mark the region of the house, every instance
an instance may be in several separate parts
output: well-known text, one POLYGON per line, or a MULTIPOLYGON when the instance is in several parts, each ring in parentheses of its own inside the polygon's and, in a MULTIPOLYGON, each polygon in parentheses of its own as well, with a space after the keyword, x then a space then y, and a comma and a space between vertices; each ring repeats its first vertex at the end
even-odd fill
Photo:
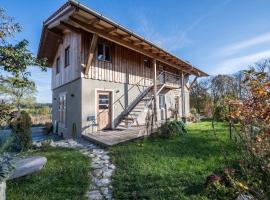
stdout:
POLYGON ((38 54, 38 58, 46 58, 49 65, 52 69, 52 118, 58 133, 66 137, 79 136, 83 133, 92 133, 106 129, 129 128, 135 126, 142 126, 152 117, 157 123, 173 117, 177 112, 184 120, 189 114, 189 78, 207 76, 205 72, 180 59, 142 37, 85 6, 73 0, 70 0, 54 13, 44 22, 38 54))

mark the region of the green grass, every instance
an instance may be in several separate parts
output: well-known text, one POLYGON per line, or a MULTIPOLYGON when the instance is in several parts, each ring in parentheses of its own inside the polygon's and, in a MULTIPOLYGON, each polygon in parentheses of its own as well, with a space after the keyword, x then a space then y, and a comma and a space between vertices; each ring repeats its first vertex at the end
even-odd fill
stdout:
POLYGON ((82 200, 86 199, 85 194, 89 187, 90 181, 90 166, 88 157, 75 150, 68 149, 62 148, 51 148, 27 153, 29 155, 41 155, 47 157, 48 161, 44 168, 40 171, 31 175, 13 180, 7 182, 7 199, 12 200, 78 200, 82 200))
POLYGON ((226 163, 220 143, 221 142, 228 154, 229 165, 236 157, 233 146, 229 139, 228 127, 221 123, 217 124, 218 137, 218 141, 212 131, 210 122, 203 122, 196 124, 188 125, 188 134, 186 135, 167 140, 150 138, 135 142, 114 147, 110 149, 113 162, 116 166, 116 172, 113 178, 113 192, 116 199, 152 199, 156 200, 161 199, 208 199, 203 194, 203 187, 207 176, 211 175, 215 171, 225 167, 226 163))

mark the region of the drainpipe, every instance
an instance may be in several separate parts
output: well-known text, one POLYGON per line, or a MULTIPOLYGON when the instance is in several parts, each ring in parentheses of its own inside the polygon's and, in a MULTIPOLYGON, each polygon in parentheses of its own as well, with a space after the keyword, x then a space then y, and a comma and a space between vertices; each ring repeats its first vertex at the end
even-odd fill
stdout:
POLYGON ((156 80, 157 82, 156 78, 157 80, 157 66, 156 59, 153 60, 154 76, 153 80, 154 92, 154 112, 155 122, 157 122, 157 85, 156 80))
POLYGON ((185 102, 185 78, 184 73, 182 70, 181 77, 181 94, 182 110, 182 120, 185 124, 186 122, 186 117, 185 102))

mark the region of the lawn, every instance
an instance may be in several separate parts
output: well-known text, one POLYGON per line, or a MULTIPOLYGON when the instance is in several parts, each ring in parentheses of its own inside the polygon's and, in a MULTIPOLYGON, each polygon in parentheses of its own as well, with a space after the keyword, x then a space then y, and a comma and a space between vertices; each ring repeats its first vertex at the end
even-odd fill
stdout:
POLYGON ((229 138, 228 127, 220 122, 217 126, 218 136, 218 141, 212 131, 210 122, 200 122, 202 123, 188 125, 188 134, 183 136, 177 137, 173 139, 156 139, 150 138, 135 142, 113 147, 110 150, 113 162, 116 166, 116 172, 113 178, 113 191, 115 199, 175 199, 208 199, 203 194, 203 188, 206 178, 214 172, 227 166, 220 143, 221 143, 228 154, 228 160, 230 165, 236 157, 233 146, 229 138))
POLYGON ((41 171, 31 175, 13 180, 7 182, 7 199, 12 200, 64 200, 84 200, 86 192, 89 187, 90 181, 90 169, 89 158, 76 150, 61 148, 50 148, 26 153, 29 155, 42 155, 47 157, 48 161, 44 168, 41 171))

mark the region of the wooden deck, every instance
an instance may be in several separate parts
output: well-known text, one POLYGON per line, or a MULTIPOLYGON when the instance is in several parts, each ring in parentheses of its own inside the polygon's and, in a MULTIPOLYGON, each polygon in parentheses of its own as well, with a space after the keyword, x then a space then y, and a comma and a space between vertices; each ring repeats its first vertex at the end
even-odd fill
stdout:
POLYGON ((137 139, 141 138, 146 136, 146 131, 144 131, 144 128, 132 128, 130 129, 121 129, 113 130, 101 131, 91 134, 84 134, 83 137, 88 140, 104 147, 107 147, 123 143, 137 139))

